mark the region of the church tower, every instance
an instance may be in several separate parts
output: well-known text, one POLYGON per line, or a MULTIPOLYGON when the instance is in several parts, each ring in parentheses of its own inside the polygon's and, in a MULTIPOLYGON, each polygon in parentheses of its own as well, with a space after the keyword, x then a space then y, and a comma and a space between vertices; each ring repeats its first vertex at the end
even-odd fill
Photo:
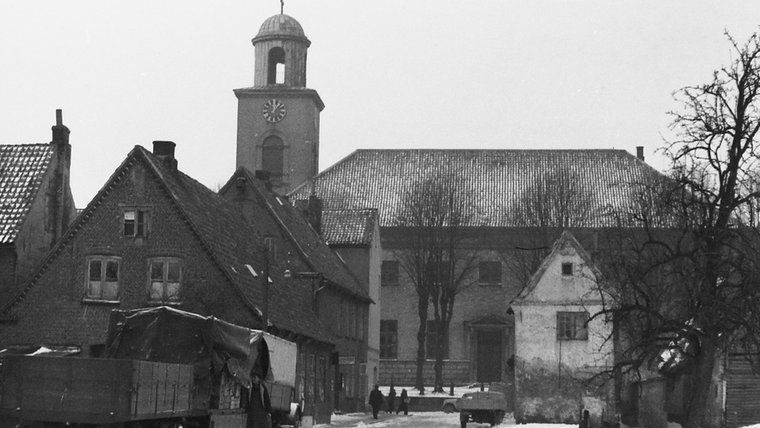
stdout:
POLYGON ((306 88, 306 72, 307 50, 311 43, 305 35, 301 26, 294 18, 281 13, 264 20, 258 33, 252 40, 255 51, 254 87, 238 89, 233 91, 238 99, 238 121, 236 167, 245 167, 252 171, 263 170, 269 171, 274 190, 283 194, 316 175, 318 171, 319 137, 319 117, 324 105, 316 90, 306 88))

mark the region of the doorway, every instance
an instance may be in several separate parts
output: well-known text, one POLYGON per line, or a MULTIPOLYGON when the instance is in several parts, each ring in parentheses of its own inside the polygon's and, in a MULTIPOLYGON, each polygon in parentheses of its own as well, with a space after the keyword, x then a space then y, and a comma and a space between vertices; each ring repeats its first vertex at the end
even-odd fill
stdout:
POLYGON ((500 382, 502 379, 502 363, 503 335, 501 330, 477 330, 477 382, 500 382))

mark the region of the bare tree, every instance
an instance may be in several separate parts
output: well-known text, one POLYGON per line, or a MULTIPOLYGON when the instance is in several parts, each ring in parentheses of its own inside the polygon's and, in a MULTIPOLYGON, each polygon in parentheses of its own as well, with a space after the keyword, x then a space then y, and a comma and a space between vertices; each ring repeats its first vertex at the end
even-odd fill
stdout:
POLYGON ((456 296, 470 284, 469 275, 475 264, 475 250, 467 247, 468 231, 477 217, 474 213, 475 207, 473 195, 462 178, 457 173, 442 173, 411 185, 401 196, 401 209, 395 219, 394 226, 398 228, 395 256, 413 284, 417 293, 419 325, 417 337, 418 345, 415 387, 424 393, 423 369, 426 356, 435 355, 435 380, 434 391, 443 393, 443 359, 445 355, 450 322, 453 316, 456 296), (426 349, 428 317, 431 304, 435 323, 435 349, 426 349))
POLYGON ((593 190, 587 187, 579 174, 568 167, 564 166, 539 175, 532 185, 523 189, 511 210, 512 220, 516 226, 530 229, 515 247, 501 252, 506 269, 525 286, 548 254, 553 242, 557 239, 564 229, 586 227, 590 226, 595 214, 593 210, 595 196, 593 190))
POLYGON ((613 313, 617 324, 625 327, 618 330, 620 350, 616 370, 666 369, 675 365, 685 367, 692 379, 692 386, 686 390, 683 404, 684 426, 688 428, 703 426, 716 361, 724 350, 740 347, 756 351, 760 342, 760 288, 756 286, 760 273, 760 245, 754 223, 754 211, 759 197, 757 175, 758 162, 757 134, 760 124, 760 38, 754 33, 743 46, 728 36, 736 56, 730 65, 715 71, 712 81, 704 85, 685 87, 674 94, 682 108, 672 113, 674 137, 663 149, 672 161, 671 182, 640 184, 638 202, 631 205, 630 210, 616 213, 621 229, 611 236, 604 266, 612 300, 602 313, 613 313))

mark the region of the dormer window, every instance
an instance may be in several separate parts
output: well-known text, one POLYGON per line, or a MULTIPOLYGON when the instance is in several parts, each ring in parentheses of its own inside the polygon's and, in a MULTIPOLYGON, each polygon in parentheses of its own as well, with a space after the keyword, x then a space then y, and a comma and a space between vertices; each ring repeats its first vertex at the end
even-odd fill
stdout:
POLYGON ((147 211, 139 209, 128 209, 123 212, 123 236, 128 237, 143 237, 147 235, 147 220, 148 216, 147 211))
POLYGON ((563 262, 561 266, 562 277, 563 276, 572 276, 573 274, 573 263, 569 262, 563 262))

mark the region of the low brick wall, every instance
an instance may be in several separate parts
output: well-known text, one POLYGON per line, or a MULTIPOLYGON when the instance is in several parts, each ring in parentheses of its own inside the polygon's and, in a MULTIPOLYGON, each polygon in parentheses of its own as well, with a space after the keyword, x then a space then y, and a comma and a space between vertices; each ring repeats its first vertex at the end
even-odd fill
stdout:
MULTIPOLYGON (((393 385, 409 386, 414 385, 416 374, 416 361, 412 360, 380 360, 379 381, 380 385, 393 385)), ((457 386, 465 385, 471 383, 470 374, 470 360, 445 360, 443 368, 443 379, 445 387, 449 387, 452 383, 457 386)), ((423 370, 424 386, 433 386, 435 377, 433 360, 427 360, 424 365, 423 370)))

